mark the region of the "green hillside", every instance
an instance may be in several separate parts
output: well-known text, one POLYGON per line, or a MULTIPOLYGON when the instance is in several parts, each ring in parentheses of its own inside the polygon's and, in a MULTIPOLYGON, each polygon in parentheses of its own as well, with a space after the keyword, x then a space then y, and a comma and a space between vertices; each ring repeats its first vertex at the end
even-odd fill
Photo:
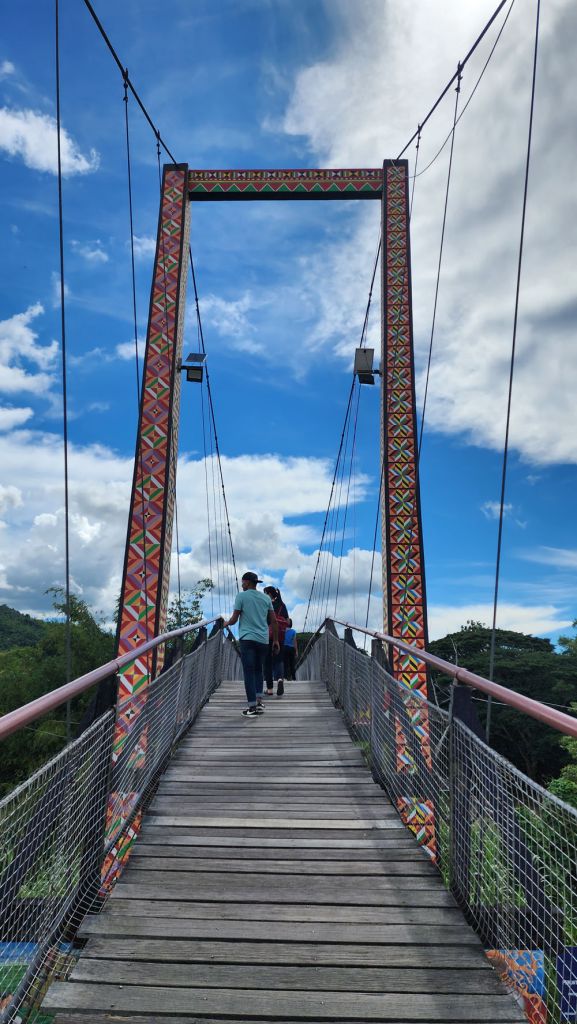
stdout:
POLYGON ((35 646, 45 634, 45 623, 31 617, 5 605, 0 605, 0 650, 8 650, 15 647, 35 646))

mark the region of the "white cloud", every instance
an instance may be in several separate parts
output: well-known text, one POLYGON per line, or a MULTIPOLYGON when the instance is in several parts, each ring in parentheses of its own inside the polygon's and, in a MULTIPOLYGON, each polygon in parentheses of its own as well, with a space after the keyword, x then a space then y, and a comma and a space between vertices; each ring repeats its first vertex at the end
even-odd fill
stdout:
POLYGON ((109 254, 103 249, 101 241, 98 239, 93 242, 89 242, 83 244, 76 240, 72 240, 71 244, 74 251, 78 253, 84 260, 90 264, 101 264, 109 262, 109 254))
POLYGON ((5 59, 0 65, 0 79, 14 75, 16 70, 15 65, 11 62, 5 59))
MULTIPOLYGON (((135 358, 135 344, 134 339, 130 341, 117 344, 114 350, 115 357, 125 361, 134 360, 135 358)), ((141 361, 144 357, 145 351, 145 342, 143 339, 139 339, 138 346, 138 354, 141 361)))
MULTIPOLYGON (((61 281, 60 274, 54 270, 51 275, 51 281, 52 303, 53 308, 59 308, 62 300, 61 287, 61 281)), ((63 291, 65 300, 70 298, 71 292, 68 284, 65 281, 63 291)))
POLYGON ((14 509, 22 507, 23 503, 21 490, 13 485, 4 485, 0 484, 0 514, 4 514, 9 509, 14 509))
MULTIPOLYGON (((48 345, 37 344, 37 334, 31 327, 32 322, 44 312, 43 307, 38 303, 21 313, 0 322, 0 393, 12 394, 23 393, 47 394, 52 386, 54 379, 50 372, 58 356, 59 346, 57 341, 53 341, 48 345), (42 372, 30 372, 29 363, 39 367, 42 372)), ((10 409, 5 418, 10 421, 10 409)), ((19 415, 22 423, 23 411, 19 415)))
POLYGON ((553 566, 562 569, 577 569, 577 550, 556 548, 557 547, 541 546, 535 550, 523 552, 522 556, 525 560, 536 563, 553 566))
MULTIPOLYGON (((26 109, 20 110, 3 107, 0 111, 0 149, 10 156, 21 158, 28 168, 42 172, 57 173, 57 124, 55 119, 49 115, 26 109)), ((99 154, 92 148, 88 157, 83 154, 65 129, 61 128, 60 136, 62 173, 66 176, 95 172, 99 165, 99 154)))
MULTIPOLYGON (((480 508, 481 511, 487 519, 498 520, 500 516, 500 502, 496 501, 486 501, 480 508)), ((503 508, 503 516, 506 517, 512 512, 513 506, 509 503, 504 503, 503 508)))
MULTIPOLYGON (((426 428, 500 451, 503 446, 526 139, 534 23, 516 6, 485 76, 457 130, 429 391, 426 428)), ((543 12, 510 439, 512 448, 534 464, 577 462, 575 329, 577 306, 573 279, 567 270, 577 243, 577 194, 572 187, 574 140, 570 127, 577 114, 577 94, 572 86, 572 52, 568 41, 577 33, 577 8, 567 0, 558 0, 543 12)), ((306 161, 317 166, 379 166, 384 156, 395 157, 452 73, 458 56, 465 52, 493 9, 492 2, 416 5, 409 0, 384 5, 380 0, 334 0, 329 9, 340 41, 327 60, 301 68, 281 126, 286 134, 301 138, 306 161)), ((323 262, 332 272, 322 277, 324 296, 313 339, 351 358, 350 327, 363 314, 378 229, 364 203, 360 205, 355 229, 324 249, 323 262), (335 340, 341 330, 344 344, 335 340)), ((413 297, 418 391, 422 394, 431 323, 448 157, 448 147, 430 170, 417 179, 412 224, 413 297)), ((451 122, 453 90, 423 131, 420 154, 421 170, 435 153, 451 122)), ((496 35, 496 25, 464 72, 462 104, 466 101, 496 35)), ((316 257, 308 260, 307 270, 321 266, 316 257)), ((316 277, 307 272, 305 290, 316 277)))
MULTIPOLYGON (((0 407, 0 431, 9 431, 24 424, 33 416, 33 410, 28 407, 23 407, 19 408, 13 407, 0 407)), ((0 377, 2 371, 0 367, 0 377)))
MULTIPOLYGON (((567 616, 566 610, 552 605, 539 605, 531 606, 503 603, 498 606, 497 628, 537 635, 556 633, 571 626, 573 620, 567 616)), ((436 639, 450 632, 456 632, 469 620, 480 622, 490 626, 493 618, 493 605, 488 603, 453 606, 432 605, 428 607, 429 630, 430 639, 436 639)))
POLYGON ((260 355, 264 350, 263 344, 256 339, 256 329, 251 320, 249 314, 261 305, 250 292, 246 292, 237 300, 227 300, 210 293, 201 300, 201 312, 204 324, 212 327, 237 350, 260 355))
POLYGON ((133 235, 134 254, 136 259, 147 259, 155 256, 156 250, 156 239, 150 236, 141 236, 133 235))
MULTIPOLYGON (((307 594, 307 569, 317 556, 304 551, 319 540, 315 531, 298 517, 324 511, 330 490, 332 467, 327 460, 283 457, 272 455, 222 458, 238 572, 250 567, 265 570, 267 579, 286 576, 286 597, 295 607, 307 594), (291 493, 290 522, 286 523, 286 493, 291 493)), ((48 608, 47 588, 64 580, 63 454, 61 440, 54 435, 36 433, 15 430, 3 461, 6 475, 13 483, 1 509, 10 529, 0 532, 0 562, 4 568, 6 601, 15 605, 40 612, 48 608)), ((91 606, 110 615, 117 595, 123 559, 133 459, 119 457, 111 450, 95 446, 79 448, 71 444, 69 454, 70 482, 70 533, 71 567, 76 586, 91 606)), ((203 459, 180 458, 178 478, 178 512, 182 587, 190 586, 210 573, 203 459)), ((344 558, 341 569, 341 596, 348 600, 354 574, 362 587, 367 575, 368 552, 357 552, 344 558)), ((222 588, 230 559, 227 540, 215 526, 221 517, 213 512, 211 500, 213 574, 216 578, 216 556, 218 547, 222 588)), ((228 611, 233 597, 229 588, 228 594, 214 595, 219 607, 228 611)), ((356 485, 357 500, 365 496, 368 480, 359 476, 356 485)), ((172 585, 176 586, 176 558, 173 554, 172 585)), ((210 460, 207 466, 210 486, 215 465, 210 460)))

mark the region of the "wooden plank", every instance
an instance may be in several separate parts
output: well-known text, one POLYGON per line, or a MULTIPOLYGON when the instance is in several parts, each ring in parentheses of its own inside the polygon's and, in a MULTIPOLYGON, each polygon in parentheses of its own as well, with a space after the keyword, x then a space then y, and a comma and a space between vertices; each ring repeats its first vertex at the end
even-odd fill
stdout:
MULTIPOLYGON (((132 899, 116 895, 117 889, 107 904, 106 913, 122 916, 172 917, 176 919, 239 920, 291 921, 372 924, 421 924, 424 910, 420 907, 394 906, 378 907, 305 904, 284 904, 278 903, 254 904, 240 901, 218 903, 194 901, 172 902, 162 898, 162 892, 155 900, 132 899)), ((426 907, 427 924, 453 925, 462 923, 462 915, 458 906, 448 907, 426 907)))
POLYGON ((179 800, 165 797, 157 797, 150 803, 150 813, 165 816, 176 815, 180 810, 182 820, 192 815, 196 818, 220 818, 229 814, 237 816, 242 814, 242 820, 246 823, 255 819, 264 821, 278 819, 281 814, 286 819, 299 819, 316 822, 320 819, 324 821, 339 820, 368 822, 386 818, 398 821, 397 813, 388 803, 365 806, 356 803, 335 805, 319 803, 315 804, 305 803, 292 804, 280 802, 273 806, 264 806, 258 801, 251 803, 203 803, 183 798, 179 800))
POLYGON ((159 810, 155 813, 150 812, 149 822, 166 828, 181 827, 205 827, 233 829, 246 829, 250 823, 251 828, 281 829, 289 830, 310 828, 314 830, 335 829, 342 830, 382 830, 387 829, 404 830, 404 826, 398 817, 368 819, 360 816, 348 819, 330 818, 319 820, 313 815, 309 818, 303 815, 280 818, 265 814, 260 817, 216 817, 208 818, 199 814, 182 815, 172 815, 159 810))
MULTIPOLYGON (((218 830, 182 828, 171 833, 170 838, 171 849, 176 849, 180 846, 191 847, 197 846, 228 847, 233 849, 248 848, 294 850, 298 849, 335 851, 350 850, 383 851, 401 849, 417 851, 421 857, 423 851, 414 838, 406 829, 386 831, 371 834, 376 838, 362 838, 370 834, 361 831, 356 838, 352 832, 341 833, 337 830, 322 832, 315 838, 314 830, 307 831, 299 830, 294 836, 278 830, 263 830, 245 829, 246 835, 238 830, 229 835, 218 830)), ((165 844, 167 840, 166 829, 145 824, 139 839, 146 844, 165 844)))
POLYGON ((251 939, 258 942, 314 942, 371 943, 396 945, 451 946, 459 943, 480 948, 480 940, 463 920, 452 925, 432 925, 424 929, 419 925, 396 924, 392 925, 373 924, 257 920, 245 921, 210 919, 143 918, 136 916, 102 915, 85 919, 80 935, 130 936, 134 938, 177 939, 219 939, 223 941, 241 941, 251 939))
POLYGON ((332 863, 351 864, 351 857, 357 862, 377 862, 383 865, 396 861, 403 863, 407 863, 412 861, 430 863, 429 858, 411 839, 405 844, 389 844, 390 848, 380 849, 354 849, 354 850, 323 848, 317 849, 300 846, 286 849, 273 846, 265 849, 259 844, 251 847, 234 845, 226 846, 223 838, 221 846, 196 845, 190 844, 180 845, 149 842, 146 837, 139 837, 139 841, 130 860, 133 865, 141 858, 163 858, 163 863, 169 860, 218 857, 236 860, 264 861, 268 858, 280 857, 283 862, 289 861, 297 863, 318 862, 325 865, 332 863))
MULTIPOLYGON (((454 971, 445 969, 416 969, 348 967, 292 966, 253 965, 248 973, 245 965, 191 964, 102 959, 81 961, 73 968, 71 982, 93 982, 124 985, 201 988, 277 989, 290 990, 401 993, 455 993, 454 971)), ((497 975, 489 969, 465 969, 459 972, 459 992, 483 995, 502 994, 497 975)))
MULTIPOLYGON (((248 902, 266 904, 279 902, 297 905, 302 903, 333 904, 337 895, 342 906, 411 907, 455 907, 453 896, 440 886, 420 889, 417 901, 413 892, 414 886, 403 887, 398 885, 376 892, 373 885, 348 884, 336 885, 334 881, 325 890, 314 889, 304 881, 302 887, 296 887, 293 879, 280 877, 271 886, 268 875, 266 888, 241 876, 225 890, 218 881, 218 876, 208 874, 211 881, 192 888, 190 883, 173 883, 168 879, 162 890, 163 898, 173 901, 184 901, 198 899, 204 901, 224 902, 244 900, 248 902)), ((158 874, 152 873, 154 877, 153 884, 145 884, 139 879, 137 883, 122 882, 122 887, 119 891, 123 898, 156 899, 159 895, 158 874)))
MULTIPOLYGON (((352 797, 356 799, 362 796, 378 796, 388 801, 386 793, 371 780, 370 776, 363 776, 358 779, 346 778, 326 781, 322 777, 316 778, 308 776, 301 778, 297 776, 274 780, 267 776, 264 781, 265 793, 276 796, 287 793, 296 797, 320 795, 343 799, 352 797)), ((194 773, 185 778, 165 773, 159 785, 158 792, 190 795, 195 794, 218 795, 223 799, 228 799, 238 793, 245 793, 258 787, 260 793, 263 794, 263 781, 259 779, 256 783, 254 776, 243 778, 231 772, 230 777, 210 780, 195 778, 194 773)))
POLYGON ((306 822, 303 827, 294 826, 292 822, 281 821, 279 825, 252 822, 248 827, 245 819, 224 819, 220 825, 215 822, 195 821, 191 824, 178 818, 158 815, 147 817, 147 825, 166 835, 167 827, 175 831, 175 835, 201 837, 221 835, 240 838, 269 838, 275 840, 279 838, 287 838, 291 840, 314 839, 325 841, 333 839, 369 840, 373 841, 387 838, 407 837, 407 831, 400 820, 389 819, 378 828, 374 828, 374 823, 361 827, 355 822, 347 823, 344 828, 339 824, 331 821, 318 823, 306 822))
POLYGON ((82 957, 93 958, 141 960, 154 962, 275 964, 360 965, 395 968, 446 968, 449 964, 458 976, 460 971, 466 968, 475 969, 490 968, 480 946, 459 944, 451 946, 385 945, 377 943, 276 942, 199 940, 139 938, 129 935, 123 936, 90 936, 82 957))
POLYGON ((384 864, 373 861, 344 861, 332 862, 322 861, 265 859, 260 857, 249 860, 217 857, 205 859, 194 858, 138 856, 138 847, 136 853, 132 855, 125 877, 129 882, 134 871, 164 871, 173 873, 222 872, 232 875, 236 873, 298 875, 325 878, 329 876, 344 877, 359 877, 402 876, 408 878, 419 876, 431 876, 437 881, 439 876, 431 863, 423 859, 408 861, 389 861, 384 864))
POLYGON ((191 1011, 191 1002, 205 1014, 243 1015, 265 1018, 294 1017, 304 1020, 317 1018, 334 1021, 387 1020, 440 1022, 455 1021, 488 1022, 492 1024, 509 1024, 522 1020, 510 997, 487 995, 480 999, 471 999, 466 996, 411 993, 387 994, 386 1002, 380 994, 319 991, 312 993, 305 991, 216 990, 204 988, 122 987, 116 985, 83 983, 56 983, 49 992, 44 1003, 45 1008, 111 1011, 157 1014, 161 1018, 168 1018, 191 1011))
MULTIPOLYGON (((366 768, 340 770, 336 768, 325 768, 294 767, 280 775, 266 775, 266 786, 283 785, 287 786, 314 785, 329 788, 338 787, 372 785, 372 779, 366 768)), ((254 772, 240 772, 238 768, 220 769, 208 775, 205 768, 181 768, 168 767, 162 777, 163 784, 169 782, 203 785, 218 786, 227 791, 230 785, 254 784, 254 772)))
MULTIPOLYGON (((413 892, 432 889, 443 893, 436 871, 423 876, 411 876, 404 877, 378 876, 362 879, 340 877, 337 883, 334 878, 318 876, 303 877, 299 886, 302 895, 311 900, 326 894, 333 894, 337 884, 340 899, 350 902, 350 897, 356 897, 356 902, 363 902, 369 898, 378 899, 380 894, 393 891, 400 892, 405 890, 413 892)), ((296 885, 290 876, 275 872, 257 879, 246 878, 239 870, 216 872, 196 870, 194 874, 194 884, 198 894, 205 886, 213 888, 218 885, 223 893, 246 889, 247 897, 270 894, 275 891, 290 894, 296 885)), ((159 883, 159 872, 139 867, 130 868, 130 863, 125 874, 126 884, 149 886, 159 883)), ((168 872, 161 878, 165 891, 176 892, 180 889, 186 890, 191 884, 191 872, 180 869, 168 872)))

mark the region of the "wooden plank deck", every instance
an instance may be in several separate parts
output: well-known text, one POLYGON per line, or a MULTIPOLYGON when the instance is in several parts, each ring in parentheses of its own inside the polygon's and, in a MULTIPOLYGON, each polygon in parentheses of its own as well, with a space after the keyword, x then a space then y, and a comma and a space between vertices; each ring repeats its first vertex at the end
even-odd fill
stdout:
POLYGON ((375 785, 338 712, 318 682, 288 683, 284 699, 268 698, 266 714, 254 720, 241 718, 242 683, 228 681, 217 691, 171 762, 152 803, 130 864, 102 914, 87 919, 82 932, 88 943, 68 982, 52 986, 44 1006, 57 1012, 56 1024, 103 1024, 127 1020, 135 1024, 168 1021, 172 1024, 284 1022, 385 1022, 389 1024, 455 1024, 466 1021, 519 1024, 525 1019, 486 961, 480 944, 425 856, 403 826, 382 790, 375 785))

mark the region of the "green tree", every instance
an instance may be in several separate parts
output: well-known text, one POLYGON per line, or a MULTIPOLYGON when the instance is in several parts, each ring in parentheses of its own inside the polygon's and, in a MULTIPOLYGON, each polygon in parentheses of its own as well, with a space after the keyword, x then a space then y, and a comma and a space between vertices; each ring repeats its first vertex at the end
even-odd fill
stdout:
POLYGON ((198 581, 193 588, 184 591, 179 595, 175 595, 169 604, 167 611, 166 632, 173 630, 201 621, 204 616, 202 605, 203 597, 215 587, 211 578, 205 578, 198 581))
MULTIPOLYGON (((573 637, 560 636, 558 640, 558 645, 563 649, 563 653, 569 655, 577 656, 577 635, 573 637)), ((572 622, 572 628, 577 630, 577 619, 572 622)))
POLYGON ((0 650, 8 650, 14 647, 34 646, 41 637, 45 629, 45 623, 20 612, 5 605, 0 605, 0 650))
MULTIPOLYGON (((7 651, 0 651, 0 714, 5 714, 64 684, 66 680, 66 623, 60 619, 42 623, 41 639, 33 646, 15 647, 7 651)), ((65 707, 54 710, 25 731, 20 731, 0 744, 0 793, 7 792, 17 783, 28 777, 33 771, 62 748, 66 740, 65 707)), ((72 595, 70 601, 71 678, 75 678, 113 659, 114 639, 93 616, 85 602, 72 595)), ((53 606, 60 616, 65 612, 66 604, 65 594, 61 588, 53 588, 50 592, 53 598, 53 606)), ((92 694, 88 693, 72 703, 73 724, 78 721, 92 694)))
MULTIPOLYGON (((577 699, 577 656, 570 654, 558 654, 549 640, 507 630, 496 630, 494 681, 541 702, 566 706, 577 699)), ((568 753, 557 732, 531 717, 493 701, 491 732, 491 745, 530 777, 544 785, 557 776, 568 760, 568 753)), ((454 662, 482 676, 488 676, 491 639, 491 629, 477 622, 469 622, 460 630, 430 644, 430 651, 448 661, 454 662)), ((486 716, 486 700, 483 694, 475 693, 476 704, 482 724, 486 716)), ((449 683, 449 678, 433 674, 438 690, 442 693, 443 685, 449 683)))
MULTIPOLYGON (((571 805, 577 807, 577 739, 566 735, 560 742, 562 747, 569 757, 569 763, 562 768, 559 776, 552 780, 548 788, 550 792, 571 805)), ((563 650, 561 659, 571 658, 577 665, 577 635, 572 637, 564 636, 559 637, 558 644, 563 650)), ((577 703, 572 703, 571 708, 573 713, 577 715, 577 703)), ((577 629, 577 619, 573 623, 573 629, 577 629)))
MULTIPOLYGON (((193 587, 175 595, 169 604, 167 609, 166 632, 178 629, 198 622, 205 618, 202 605, 205 595, 213 589, 215 583, 209 578, 202 578, 193 587)), ((184 651, 189 651, 194 644, 197 634, 193 632, 185 637, 184 644, 184 651)), ((168 643, 166 648, 170 649, 172 645, 168 643)))

